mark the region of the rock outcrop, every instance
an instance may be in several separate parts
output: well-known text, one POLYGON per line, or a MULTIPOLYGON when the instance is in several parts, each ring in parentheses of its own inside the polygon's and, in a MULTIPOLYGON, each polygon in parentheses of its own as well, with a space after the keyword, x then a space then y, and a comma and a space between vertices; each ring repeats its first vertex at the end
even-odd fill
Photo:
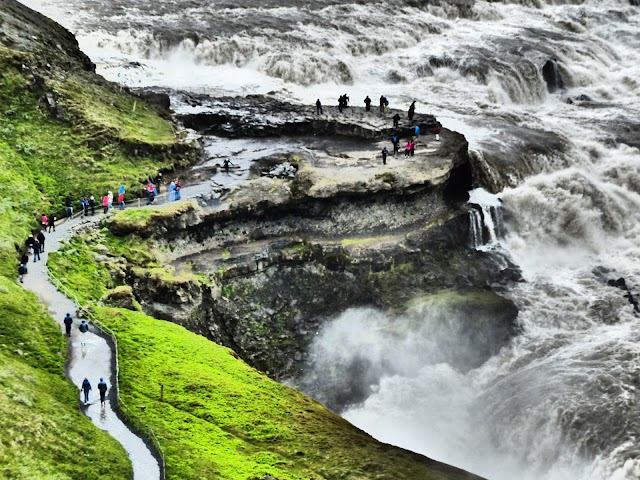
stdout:
MULTIPOLYGON (((347 109, 343 113, 327 110, 320 124, 309 109, 257 98, 212 100, 200 97, 197 107, 210 113, 182 114, 182 121, 203 131, 233 136, 278 136, 286 146, 295 135, 332 147, 311 156, 286 155, 287 162, 294 162, 298 171, 293 178, 256 177, 234 187, 218 201, 201 198, 197 204, 183 204, 175 209, 152 211, 144 217, 115 216, 108 227, 114 235, 133 234, 153 238, 160 256, 178 272, 193 272, 208 279, 205 283, 197 278, 168 278, 160 272, 131 267, 128 280, 143 308, 149 314, 181 324, 235 350, 245 360, 276 378, 298 376, 310 341, 326 320, 350 307, 366 305, 399 312, 405 310, 413 298, 444 289, 465 292, 477 288, 488 289, 521 279, 517 268, 499 253, 478 252, 469 247, 469 216, 464 202, 473 180, 467 142, 459 133, 443 130, 440 142, 427 132, 437 121, 428 115, 415 118, 423 127, 415 157, 391 156, 384 166, 376 154, 388 139, 387 122, 394 114, 347 109)), ((517 312, 514 307, 506 315, 512 323, 517 312)))

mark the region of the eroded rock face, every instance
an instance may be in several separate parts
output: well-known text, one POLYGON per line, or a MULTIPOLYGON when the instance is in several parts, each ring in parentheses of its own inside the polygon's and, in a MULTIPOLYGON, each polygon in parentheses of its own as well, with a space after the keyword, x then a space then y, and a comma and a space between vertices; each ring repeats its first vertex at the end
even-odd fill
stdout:
MULTIPOLYGON (((219 201, 186 204, 169 212, 160 211, 143 222, 121 222, 116 215, 109 228, 116 235, 134 234, 153 238, 165 263, 180 271, 192 271, 209 279, 204 283, 192 277, 184 280, 140 268, 130 269, 127 280, 147 314, 174 321, 236 351, 245 361, 277 378, 298 376, 306 359, 309 344, 325 321, 353 306, 368 306, 401 313, 414 298, 444 289, 463 293, 477 288, 490 289, 521 279, 518 268, 498 253, 477 252, 469 247, 469 214, 463 206, 473 182, 473 168, 464 136, 444 129, 439 142, 427 131, 436 120, 426 115, 417 119, 425 125, 415 157, 391 157, 386 165, 371 156, 387 138, 387 115, 350 109, 341 114, 325 108, 324 119, 315 118, 309 107, 287 105, 260 98, 215 100, 189 97, 202 112, 181 116, 184 122, 203 131, 232 136, 298 135, 315 133, 312 145, 320 145, 328 154, 286 158, 297 162, 295 178, 255 178, 235 187, 219 201), (337 143, 335 135, 345 137, 337 143)), ((516 313, 511 304, 505 314, 512 323, 516 313)))

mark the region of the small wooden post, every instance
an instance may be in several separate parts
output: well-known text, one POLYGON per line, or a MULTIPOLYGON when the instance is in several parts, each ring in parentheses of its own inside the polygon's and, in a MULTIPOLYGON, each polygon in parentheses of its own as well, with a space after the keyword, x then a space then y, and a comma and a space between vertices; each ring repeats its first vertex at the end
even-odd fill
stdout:
POLYGON ((164 386, 162 383, 160 386, 160 399, 161 403, 163 400, 164 386))

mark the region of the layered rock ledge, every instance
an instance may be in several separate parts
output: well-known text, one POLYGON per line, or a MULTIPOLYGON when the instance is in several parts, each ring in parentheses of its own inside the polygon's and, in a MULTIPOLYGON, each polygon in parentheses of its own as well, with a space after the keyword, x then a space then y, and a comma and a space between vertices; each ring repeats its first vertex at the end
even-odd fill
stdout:
MULTIPOLYGON (((415 121, 424 126, 414 157, 390 156, 384 166, 378 153, 385 144, 391 150, 386 125, 395 112, 380 113, 351 108, 343 113, 328 111, 320 124, 304 107, 289 108, 270 99, 199 100, 198 108, 209 111, 186 115, 182 107, 178 107, 185 125, 232 136, 274 136, 284 147, 279 155, 256 159, 247 180, 231 186, 220 199, 203 192, 197 202, 178 204, 174 208, 147 212, 148 216, 116 215, 108 226, 114 236, 135 235, 152 240, 164 263, 172 265, 176 275, 172 277, 134 265, 121 274, 146 313, 178 323, 232 348, 248 362, 278 378, 298 375, 309 343, 324 321, 350 307, 368 305, 401 312, 412 298, 446 289, 467 292, 483 289, 491 296, 491 288, 520 278, 517 269, 498 253, 479 252, 469 247, 469 215, 464 202, 474 179, 464 136, 443 128, 441 142, 428 131, 437 121, 431 116, 416 116, 415 121), (284 161, 294 164, 298 171, 293 179, 262 177, 255 173, 284 161), (180 273, 193 272, 208 279, 204 282, 180 273), (302 152, 300 142, 312 147, 302 152), (252 121, 260 123, 252 130, 252 121)), ((500 320, 503 342, 511 336, 516 309, 507 301, 506 320, 500 320)))

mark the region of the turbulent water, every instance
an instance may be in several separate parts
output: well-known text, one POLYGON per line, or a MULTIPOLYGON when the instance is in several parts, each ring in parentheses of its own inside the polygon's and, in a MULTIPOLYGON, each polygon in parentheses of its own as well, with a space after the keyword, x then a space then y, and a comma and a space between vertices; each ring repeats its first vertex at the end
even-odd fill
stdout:
POLYGON ((483 365, 466 370, 440 352, 428 328, 431 311, 422 310, 410 317, 390 317, 381 312, 354 310, 342 313, 318 336, 310 373, 325 386, 349 383, 349 374, 367 379, 371 386, 367 400, 344 411, 344 416, 376 437, 497 480, 632 480, 640 477, 640 322, 620 290, 606 285, 606 280, 623 276, 633 292, 640 284, 640 9, 627 0, 424 1, 274 0, 223 1, 169 0, 23 0, 71 29, 105 77, 134 86, 165 86, 212 94, 273 93, 285 99, 332 104, 346 91, 352 99, 387 95, 393 107, 405 108, 416 99, 419 111, 436 114, 443 124, 466 135, 478 159, 486 159, 485 183, 502 198, 504 223, 487 248, 505 249, 522 268, 525 280, 506 294, 520 307, 521 334, 483 365))

